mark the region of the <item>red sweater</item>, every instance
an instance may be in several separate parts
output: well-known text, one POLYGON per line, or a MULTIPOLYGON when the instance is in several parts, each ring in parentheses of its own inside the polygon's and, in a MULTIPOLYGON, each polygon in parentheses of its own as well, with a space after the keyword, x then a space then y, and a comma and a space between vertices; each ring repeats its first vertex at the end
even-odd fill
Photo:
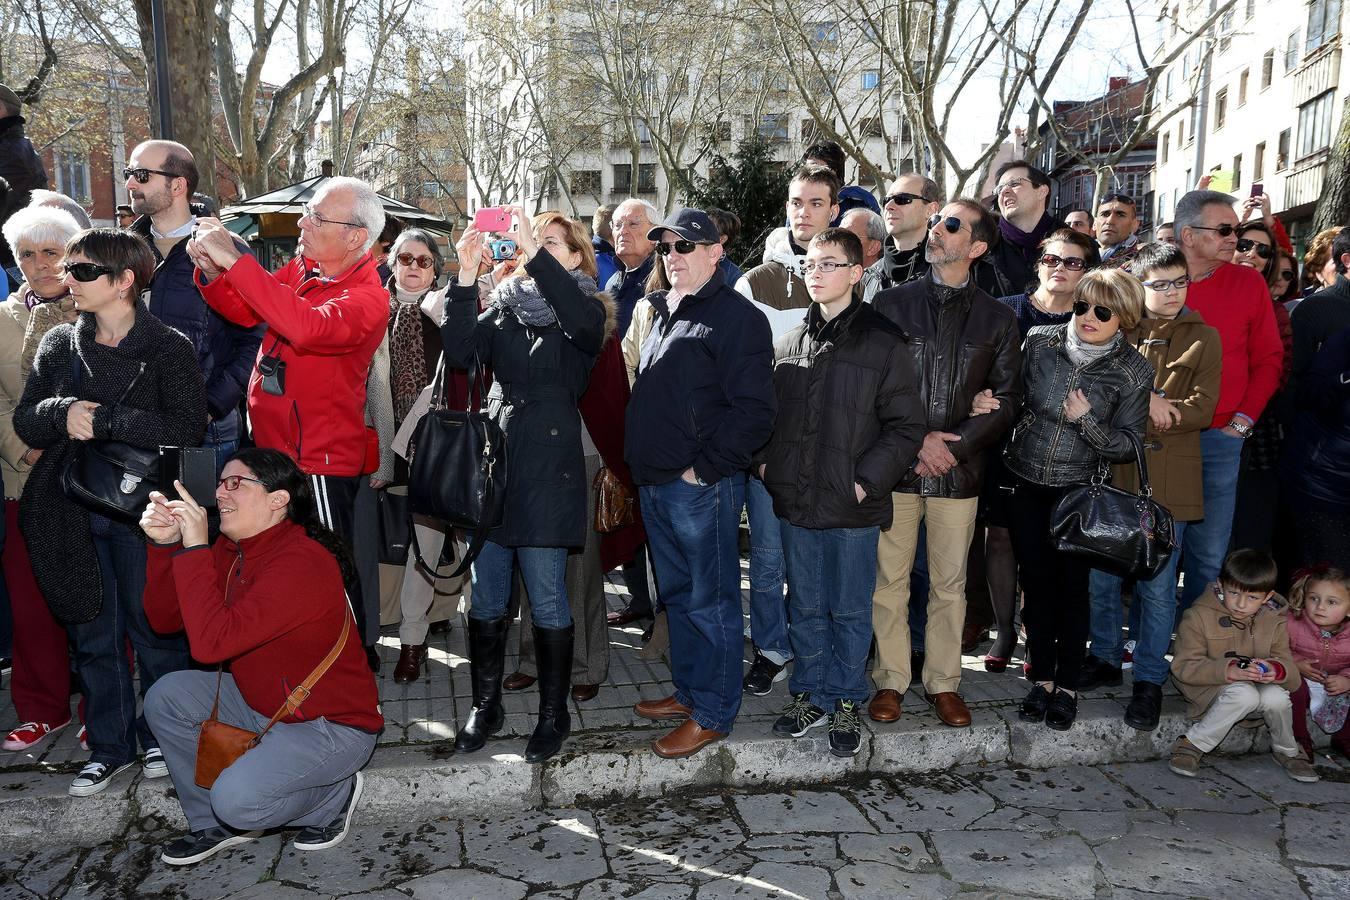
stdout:
MULTIPOLYGON (((289 519, 237 544, 222 536, 210 548, 149 545, 144 607, 151 628, 163 634, 185 631, 193 658, 205 664, 226 663, 246 703, 259 714, 270 717, 280 708, 291 690, 305 680, 332 648, 341 631, 343 617, 351 617, 335 558, 289 519)), ((375 680, 369 668, 357 627, 351 627, 342 652, 295 714, 279 721, 290 723, 325 719, 370 732, 383 728, 375 680)))
POLYGON ((248 387, 248 410, 256 445, 286 451, 307 474, 355 476, 361 473, 366 452, 365 408, 367 379, 371 360, 386 332, 389 316, 389 297, 370 255, 333 279, 307 273, 304 261, 299 256, 274 274, 266 272, 252 255, 245 255, 208 285, 195 273, 206 303, 230 321, 249 328, 265 322, 268 328, 258 354, 279 357, 286 365, 284 396, 270 394, 262 389, 262 377, 255 366, 248 387))
POLYGON ((1284 353, 1268 288, 1263 278, 1255 270, 1225 262, 1208 278, 1190 285, 1185 304, 1200 313, 1206 322, 1219 332, 1223 348, 1220 392, 1211 428, 1224 428, 1238 412, 1256 422, 1280 384, 1284 353))

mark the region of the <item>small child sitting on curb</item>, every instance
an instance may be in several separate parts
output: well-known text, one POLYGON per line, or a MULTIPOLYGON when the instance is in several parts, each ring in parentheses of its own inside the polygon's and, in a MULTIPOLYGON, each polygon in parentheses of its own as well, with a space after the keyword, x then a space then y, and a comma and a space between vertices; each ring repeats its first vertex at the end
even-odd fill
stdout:
POLYGON ((1293 738, 1290 692, 1300 687, 1301 679, 1290 650, 1284 600, 1274 593, 1278 572, 1274 561, 1264 552, 1246 549, 1231 552, 1223 563, 1218 582, 1185 613, 1178 632, 1170 674, 1189 704, 1188 715, 1197 721, 1172 747, 1170 770, 1190 778, 1197 774, 1202 756, 1214 749, 1237 723, 1259 712, 1270 729, 1273 756, 1294 781, 1315 782, 1320 778, 1293 738))
POLYGON ((1293 706, 1293 733, 1298 744, 1311 759, 1313 750, 1307 719, 1310 711, 1315 724, 1332 736, 1332 747, 1344 756, 1350 757, 1350 650, 1350 573, 1332 566, 1320 565, 1296 574, 1290 593, 1291 616, 1288 625, 1291 649, 1303 682, 1291 695, 1293 706))

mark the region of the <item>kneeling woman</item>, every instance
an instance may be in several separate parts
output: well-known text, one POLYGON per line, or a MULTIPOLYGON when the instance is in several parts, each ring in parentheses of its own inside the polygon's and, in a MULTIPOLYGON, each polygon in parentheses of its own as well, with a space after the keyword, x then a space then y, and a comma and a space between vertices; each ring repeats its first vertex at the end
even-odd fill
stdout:
POLYGON ((188 865, 275 827, 299 827, 294 848, 317 851, 344 839, 362 790, 361 774, 383 725, 375 684, 343 590, 355 574, 346 546, 320 523, 307 479, 288 456, 276 450, 252 448, 237 452, 225 466, 216 491, 222 536, 208 547, 206 512, 189 498, 170 501, 155 493, 140 523, 151 543, 144 600, 149 624, 159 632, 185 631, 193 658, 203 663, 228 666, 228 672, 182 671, 161 678, 146 697, 145 714, 159 740, 191 833, 166 845, 161 858, 168 864, 188 865), (209 790, 199 786, 194 778, 200 726, 212 713, 229 725, 261 733, 292 691, 318 669, 344 635, 339 652, 302 704, 267 730, 261 742, 223 771, 209 790))

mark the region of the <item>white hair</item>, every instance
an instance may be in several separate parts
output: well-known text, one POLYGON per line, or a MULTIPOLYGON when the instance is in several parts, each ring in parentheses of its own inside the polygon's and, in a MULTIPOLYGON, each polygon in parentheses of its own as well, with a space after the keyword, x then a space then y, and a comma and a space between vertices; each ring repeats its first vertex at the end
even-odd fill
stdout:
POLYGON ((662 221, 662 216, 655 206, 650 202, 643 199, 630 197, 621 202, 615 209, 613 214, 613 218, 619 218, 620 214, 624 207, 628 207, 633 205, 640 206, 645 212, 649 222, 653 226, 658 224, 662 221))
POLYGON ((386 215, 378 195, 369 183, 359 179, 342 176, 337 176, 327 179, 315 196, 314 201, 336 190, 345 190, 351 194, 351 210, 349 215, 368 232, 362 250, 367 251, 376 243, 384 228, 386 215))
POLYGON ((30 192, 29 207, 44 207, 64 210, 72 216, 81 229, 88 229, 92 227, 92 222, 84 208, 70 197, 61 193, 44 189, 35 189, 30 192))
POLYGON ((847 212, 840 221, 840 225, 846 227, 845 223, 850 217, 860 215, 866 217, 866 234, 868 239, 884 243, 888 237, 888 233, 884 220, 874 211, 865 207, 858 207, 847 212))
POLYGON ((0 229, 6 241, 16 254, 20 243, 44 244, 55 243, 63 246, 76 234, 82 230, 74 217, 63 209, 47 206, 28 206, 13 213, 0 229))

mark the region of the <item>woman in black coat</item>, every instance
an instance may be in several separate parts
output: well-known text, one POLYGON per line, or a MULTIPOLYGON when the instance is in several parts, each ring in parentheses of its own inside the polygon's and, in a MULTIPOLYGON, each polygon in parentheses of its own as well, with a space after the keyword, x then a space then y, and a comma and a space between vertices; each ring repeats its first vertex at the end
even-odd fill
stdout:
POLYGON ((518 566, 530 598, 539 671, 540 718, 526 748, 526 761, 541 762, 557 752, 570 729, 567 702, 572 661, 573 631, 565 580, 567 549, 583 547, 589 522, 581 426, 577 405, 603 343, 606 314, 594 281, 582 271, 582 261, 594 255, 590 243, 575 241, 575 232, 556 221, 526 227, 523 208, 507 206, 516 226, 502 237, 514 240, 527 263, 493 289, 487 310, 479 315, 475 266, 462 263, 481 259, 486 236, 470 226, 456 246, 461 264, 457 282, 449 291, 441 330, 447 366, 469 368, 475 360, 493 367, 494 380, 487 409, 506 435, 508 469, 502 522, 492 530, 472 568, 473 605, 468 619, 474 707, 456 739, 457 749, 469 752, 479 749, 505 721, 500 699, 508 603, 514 566, 518 566))
POLYGON ((128 638, 139 662, 141 695, 162 675, 188 667, 190 657, 181 636, 161 637, 150 630, 141 604, 146 568, 146 548, 135 526, 94 514, 67 498, 62 488, 62 472, 78 450, 76 442, 111 440, 143 448, 199 445, 208 420, 204 385, 192 343, 145 310, 138 300, 154 270, 154 255, 140 237, 112 229, 94 229, 77 234, 67 246, 64 269, 79 315, 75 322, 56 326, 43 337, 14 417, 15 432, 31 447, 42 449, 20 500, 20 521, 36 577, 52 612, 70 631, 84 693, 90 759, 68 789, 71 796, 92 796, 135 762, 138 738, 144 752, 143 773, 152 778, 169 774, 158 745, 138 711, 125 649, 128 638))

